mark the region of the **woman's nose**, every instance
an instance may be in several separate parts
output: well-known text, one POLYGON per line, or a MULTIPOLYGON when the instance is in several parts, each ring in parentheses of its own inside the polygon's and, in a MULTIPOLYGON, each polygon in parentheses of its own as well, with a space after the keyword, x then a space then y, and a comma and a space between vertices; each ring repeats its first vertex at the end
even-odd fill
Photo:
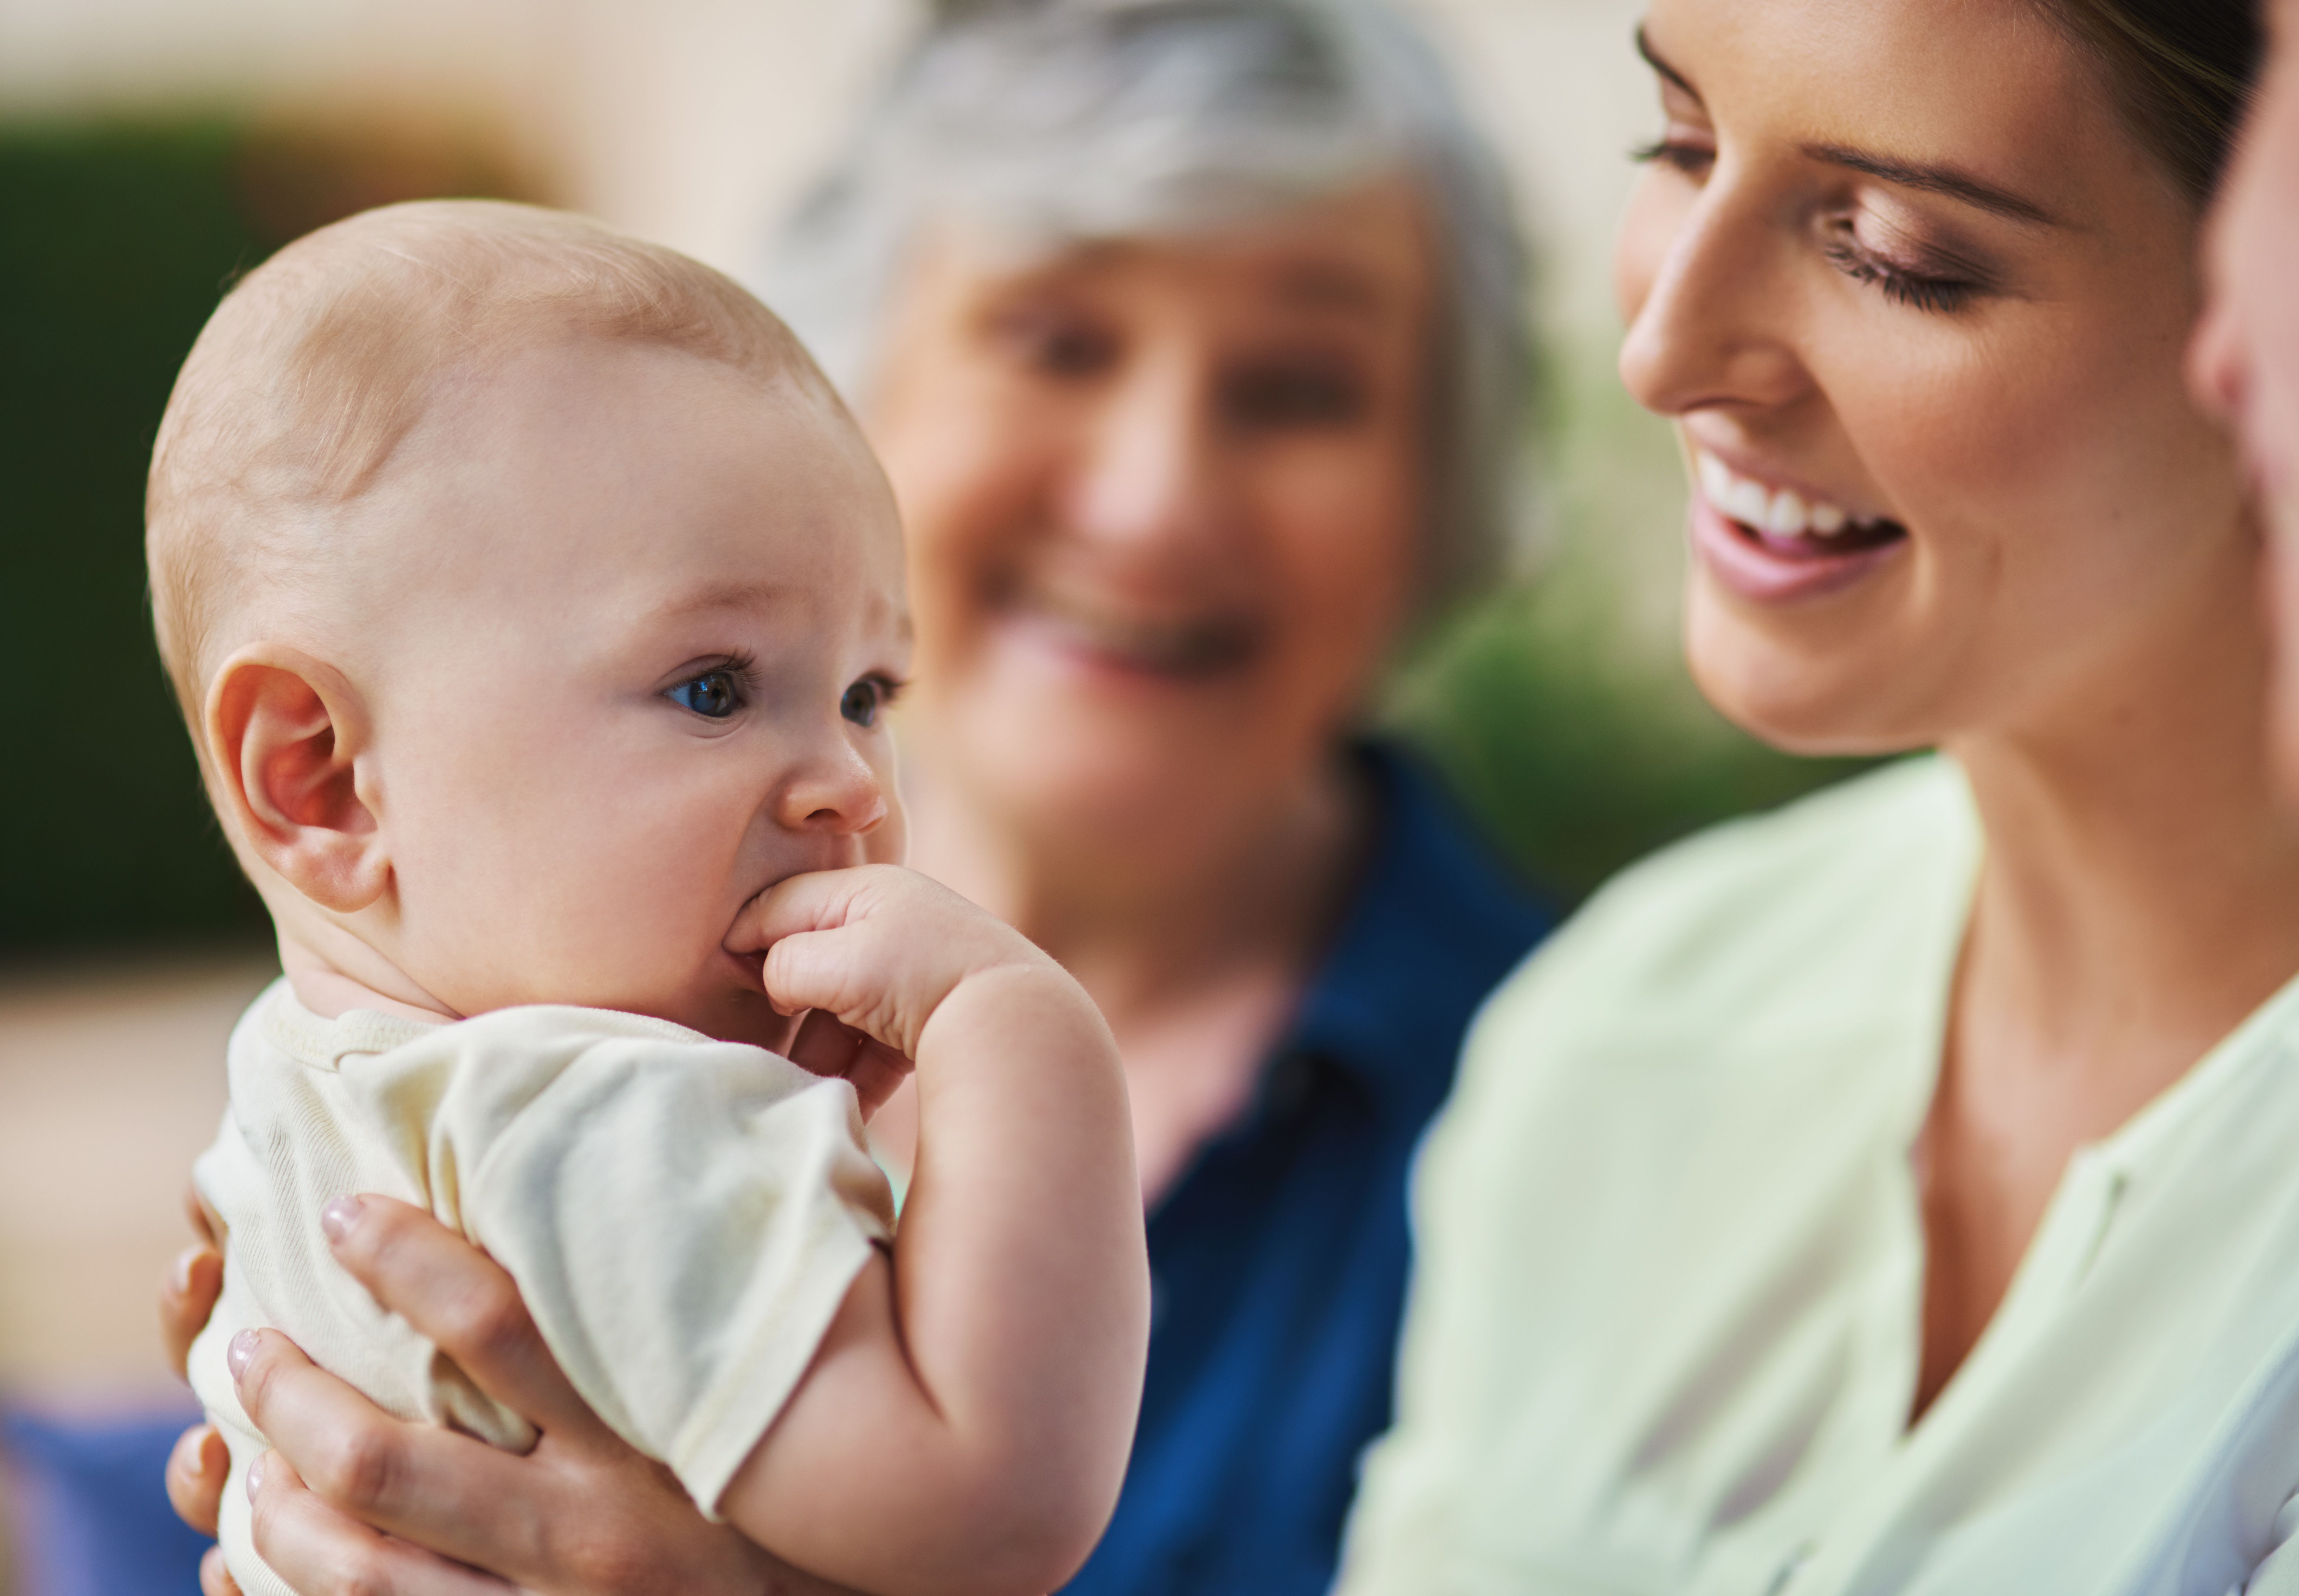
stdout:
POLYGON ((854 836, 870 832, 888 820, 890 806, 884 782, 862 754, 842 738, 835 745, 803 761, 785 778, 775 796, 776 819, 786 829, 854 836))
POLYGON ((1106 544, 1146 549, 1216 536, 1223 515, 1223 463, 1213 410, 1213 386, 1204 362, 1182 351, 1158 351, 1143 354, 1104 394, 1090 423, 1079 432, 1079 450, 1064 487, 1064 519, 1074 534, 1106 544))
POLYGON ((1789 304, 1774 269, 1778 240, 1760 216, 1740 208, 1714 177, 1697 202, 1681 214, 1672 230, 1663 229, 1642 242, 1647 258, 1638 260, 1639 239, 1624 235, 1622 270, 1631 321, 1620 356, 1620 375, 1633 396, 1649 411, 1672 417, 1714 405, 1774 408, 1801 398, 1811 382, 1784 325, 1789 304))

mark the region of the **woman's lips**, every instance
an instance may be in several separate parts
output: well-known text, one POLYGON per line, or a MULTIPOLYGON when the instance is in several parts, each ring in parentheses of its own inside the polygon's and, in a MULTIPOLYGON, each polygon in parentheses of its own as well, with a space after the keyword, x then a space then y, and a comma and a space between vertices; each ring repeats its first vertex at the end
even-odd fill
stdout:
POLYGON ((1693 496, 1690 519, 1692 545, 1706 568, 1723 586, 1744 599, 1770 604, 1821 597, 1851 586, 1893 556, 1908 540, 1905 527, 1884 518, 1858 518, 1831 503, 1805 498, 1789 489, 1772 489, 1730 470, 1705 452, 1693 452, 1698 486, 1693 496))

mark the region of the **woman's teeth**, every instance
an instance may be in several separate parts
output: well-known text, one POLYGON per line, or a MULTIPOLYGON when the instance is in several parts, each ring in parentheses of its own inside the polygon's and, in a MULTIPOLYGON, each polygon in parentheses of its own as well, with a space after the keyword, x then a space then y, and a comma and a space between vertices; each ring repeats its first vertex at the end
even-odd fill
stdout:
POLYGON ((1739 475, 1714 457, 1696 449, 1693 459, 1702 495, 1722 514, 1752 528, 1777 537, 1812 536, 1830 540, 1853 528, 1870 529, 1881 523, 1856 519, 1840 506, 1826 502, 1807 500, 1791 489, 1772 490, 1760 483, 1739 475))

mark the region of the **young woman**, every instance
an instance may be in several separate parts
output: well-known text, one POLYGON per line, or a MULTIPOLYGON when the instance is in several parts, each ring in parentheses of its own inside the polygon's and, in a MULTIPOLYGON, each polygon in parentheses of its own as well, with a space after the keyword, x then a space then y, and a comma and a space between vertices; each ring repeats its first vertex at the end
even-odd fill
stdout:
POLYGON ((2180 351, 2199 302, 2194 242, 2257 48, 2247 6, 2218 3, 1656 0, 1642 32, 1664 118, 1617 255, 1628 385, 1676 425, 1697 485, 1687 647, 1705 691, 1740 723, 1791 749, 1945 752, 1666 853, 1614 884, 1493 1001, 1423 1168, 1417 1272, 1396 1429, 1371 1461, 1341 1586, 1345 1592, 1981 1592, 2278 1590, 2299 1463, 2287 1359, 2299 1309, 2299 830, 2276 803, 2259 737, 2268 645, 2253 591, 2258 537, 2229 445, 2182 393, 2180 351))

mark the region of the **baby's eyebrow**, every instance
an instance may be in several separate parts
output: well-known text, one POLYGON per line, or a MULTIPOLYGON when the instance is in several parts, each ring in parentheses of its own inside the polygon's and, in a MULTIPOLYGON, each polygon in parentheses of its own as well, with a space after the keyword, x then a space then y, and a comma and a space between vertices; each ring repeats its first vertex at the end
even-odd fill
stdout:
POLYGON ((788 590, 785 585, 762 580, 716 581, 701 584, 665 601, 652 612, 657 619, 673 619, 701 612, 728 611, 752 611, 768 606, 788 590))

